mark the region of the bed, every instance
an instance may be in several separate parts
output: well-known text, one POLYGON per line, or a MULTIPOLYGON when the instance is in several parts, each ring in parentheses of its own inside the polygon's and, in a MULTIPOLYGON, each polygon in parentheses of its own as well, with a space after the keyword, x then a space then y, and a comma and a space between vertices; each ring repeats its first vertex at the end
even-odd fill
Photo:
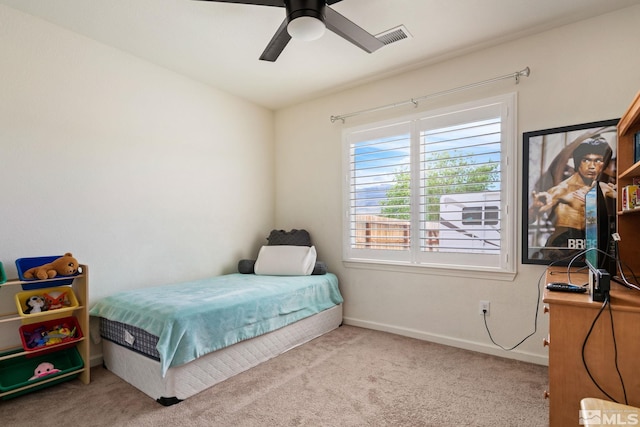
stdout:
POLYGON ((90 315, 99 317, 105 367, 163 405, 174 404, 214 385, 338 327, 342 322, 342 297, 339 290, 337 277, 332 273, 298 276, 280 276, 236 273, 184 283, 122 292, 102 299, 91 308, 90 315))

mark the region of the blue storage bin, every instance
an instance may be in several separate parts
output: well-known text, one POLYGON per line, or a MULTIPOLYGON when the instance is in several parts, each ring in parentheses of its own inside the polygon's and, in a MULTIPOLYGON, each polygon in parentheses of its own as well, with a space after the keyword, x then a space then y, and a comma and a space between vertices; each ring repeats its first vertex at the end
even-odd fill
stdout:
MULTIPOLYGON (((62 255, 56 256, 37 257, 27 258, 21 258, 16 260, 16 265, 18 274, 20 281, 40 280, 38 279, 25 279, 23 275, 24 272, 31 268, 40 266, 51 262, 61 257, 62 255)), ((37 283, 29 284, 23 284, 22 286, 23 290, 28 290, 46 288, 51 287, 68 285, 72 284, 74 275, 72 276, 55 276, 62 278, 60 279, 55 278, 44 281, 38 281, 37 283)))

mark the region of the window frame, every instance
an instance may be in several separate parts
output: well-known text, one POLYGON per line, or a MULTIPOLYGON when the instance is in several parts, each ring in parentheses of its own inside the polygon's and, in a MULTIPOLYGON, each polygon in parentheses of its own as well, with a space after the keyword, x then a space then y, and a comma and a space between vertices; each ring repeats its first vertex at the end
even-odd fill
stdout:
MULTIPOLYGON (((516 179, 517 123, 517 93, 510 93, 502 95, 420 112, 385 120, 368 123, 346 128, 342 131, 343 147, 343 230, 343 263, 346 267, 415 272, 444 275, 491 278, 502 280, 513 280, 516 273, 517 246, 516 219, 517 187, 516 179), (465 254, 465 258, 475 259, 474 264, 459 264, 460 255, 455 253, 438 253, 434 258, 433 253, 426 254, 422 251, 416 251, 417 245, 412 244, 408 251, 387 251, 376 249, 351 248, 351 152, 354 135, 360 135, 387 128, 410 127, 411 173, 411 183, 419 183, 421 171, 413 168, 420 163, 420 130, 424 129, 425 121, 456 120, 460 123, 470 123, 475 121, 478 112, 482 117, 487 109, 495 109, 500 114, 500 150, 501 248, 500 255, 492 255, 494 264, 488 267, 482 263, 483 254, 465 254)), ((412 236, 420 236, 419 225, 420 219, 413 216, 410 224, 412 236)), ((418 191, 413 191, 411 203, 419 203, 420 196, 418 191)), ((482 221, 488 221, 487 212, 482 210, 482 221)))

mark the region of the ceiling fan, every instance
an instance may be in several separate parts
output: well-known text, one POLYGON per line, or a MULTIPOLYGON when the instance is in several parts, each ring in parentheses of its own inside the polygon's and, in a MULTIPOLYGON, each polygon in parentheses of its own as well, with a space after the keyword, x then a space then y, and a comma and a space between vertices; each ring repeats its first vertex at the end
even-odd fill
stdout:
POLYGON ((314 40, 322 36, 327 28, 370 54, 384 45, 380 40, 328 6, 338 3, 340 0, 204 0, 229 3, 282 7, 286 8, 286 17, 270 41, 259 59, 272 62, 276 60, 292 37, 301 40, 314 40))

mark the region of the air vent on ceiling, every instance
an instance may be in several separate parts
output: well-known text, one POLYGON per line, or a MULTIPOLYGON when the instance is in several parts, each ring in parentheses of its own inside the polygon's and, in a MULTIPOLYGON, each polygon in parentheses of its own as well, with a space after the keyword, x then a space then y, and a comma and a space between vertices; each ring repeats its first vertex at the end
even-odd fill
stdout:
POLYGON ((405 39, 412 38, 410 33, 409 33, 404 25, 399 26, 391 29, 375 35, 375 37, 379 40, 385 45, 387 45, 405 39))

